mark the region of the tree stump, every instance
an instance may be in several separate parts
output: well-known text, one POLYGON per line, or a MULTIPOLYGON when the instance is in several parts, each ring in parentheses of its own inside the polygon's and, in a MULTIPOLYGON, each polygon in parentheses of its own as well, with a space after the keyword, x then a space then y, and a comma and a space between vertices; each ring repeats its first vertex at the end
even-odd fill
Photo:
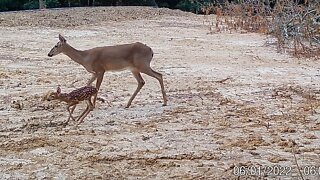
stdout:
POLYGON ((39 0, 39 9, 45 9, 46 7, 46 5, 45 0, 39 0))

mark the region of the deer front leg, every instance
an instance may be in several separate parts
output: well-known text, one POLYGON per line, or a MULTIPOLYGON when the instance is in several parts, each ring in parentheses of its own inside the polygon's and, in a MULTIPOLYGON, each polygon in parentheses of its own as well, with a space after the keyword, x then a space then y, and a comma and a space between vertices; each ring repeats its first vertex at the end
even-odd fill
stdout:
POLYGON ((92 76, 89 81, 88 80, 87 86, 91 86, 94 80, 95 81, 97 78, 96 74, 92 74, 92 76))
MULTIPOLYGON (((96 88, 98 92, 101 85, 103 79, 104 73, 103 71, 101 74, 100 72, 97 76, 96 88)), ((93 103, 93 107, 91 107, 92 109, 91 110, 95 107, 97 96, 98 93, 97 92, 94 96, 93 103)))

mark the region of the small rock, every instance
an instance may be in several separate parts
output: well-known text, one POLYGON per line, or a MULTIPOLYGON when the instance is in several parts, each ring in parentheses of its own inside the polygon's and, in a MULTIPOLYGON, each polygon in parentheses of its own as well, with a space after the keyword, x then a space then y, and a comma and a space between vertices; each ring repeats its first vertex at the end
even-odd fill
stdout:
POLYGON ((21 101, 17 100, 18 101, 13 101, 11 105, 11 107, 17 109, 22 110, 23 108, 23 103, 21 101))
POLYGON ((317 139, 317 136, 313 134, 305 134, 304 137, 308 139, 317 139))
POLYGON ((40 147, 42 148, 40 148, 35 149, 29 152, 32 154, 38 156, 46 155, 49 154, 49 151, 44 148, 40 147))
POLYGON ((89 146, 85 147, 82 147, 82 149, 86 151, 90 151, 94 150, 94 148, 89 146))
POLYGON ((150 137, 146 136, 142 136, 142 140, 145 141, 150 139, 150 137))
POLYGON ((12 88, 20 87, 22 84, 20 82, 16 85, 13 85, 12 88))

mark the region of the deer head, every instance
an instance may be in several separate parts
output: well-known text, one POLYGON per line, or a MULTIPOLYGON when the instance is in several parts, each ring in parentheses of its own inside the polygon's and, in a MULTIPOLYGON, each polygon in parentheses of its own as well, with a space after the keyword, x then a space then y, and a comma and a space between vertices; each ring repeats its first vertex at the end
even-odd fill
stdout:
POLYGON ((59 34, 59 42, 52 48, 48 54, 49 57, 51 57, 61 53, 63 49, 66 44, 66 39, 62 36, 59 34))

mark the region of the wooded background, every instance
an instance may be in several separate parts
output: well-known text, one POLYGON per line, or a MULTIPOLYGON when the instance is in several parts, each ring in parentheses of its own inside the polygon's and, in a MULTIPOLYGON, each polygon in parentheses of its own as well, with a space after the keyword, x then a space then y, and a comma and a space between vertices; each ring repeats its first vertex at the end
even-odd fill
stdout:
MULTIPOLYGON (((220 4, 226 1, 239 3, 242 0, 0 0, 0 11, 12 11, 33 9, 37 9, 41 6, 48 8, 70 7, 85 6, 145 6, 162 7, 166 7, 172 9, 180 9, 186 11, 197 13, 202 9, 200 8, 209 4, 214 5, 220 4)), ((268 0, 262 0, 265 1, 270 1, 268 0)))
POLYGON ((211 21, 208 26, 210 26, 210 31, 241 31, 263 33, 276 38, 279 51, 287 51, 287 49, 293 50, 295 56, 320 56, 320 0, 0 0, 0 11, 12 11, 34 9, 68 7, 91 6, 140 6, 163 7, 174 9, 178 9, 191 12, 198 14, 216 14, 216 19, 211 21))

